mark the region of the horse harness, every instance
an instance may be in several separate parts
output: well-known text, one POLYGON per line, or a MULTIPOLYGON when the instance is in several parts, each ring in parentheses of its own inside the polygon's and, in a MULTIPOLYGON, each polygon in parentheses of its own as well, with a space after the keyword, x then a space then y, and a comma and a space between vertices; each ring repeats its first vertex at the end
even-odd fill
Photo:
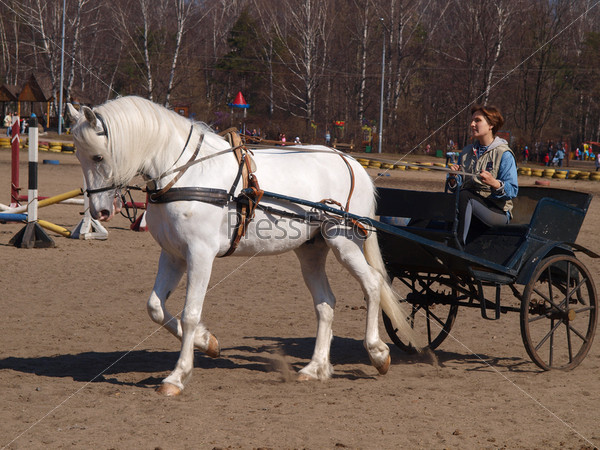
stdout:
MULTIPOLYGON (((258 180, 255 174, 256 168, 251 151, 244 144, 239 134, 233 127, 219 134, 229 142, 231 148, 197 159, 205 135, 202 134, 193 154, 187 163, 166 172, 156 178, 147 181, 146 190, 149 203, 157 204, 181 201, 198 201, 219 206, 225 206, 231 201, 235 201, 237 205, 237 223, 231 238, 230 247, 222 257, 228 256, 234 253, 247 231, 264 192, 260 187, 258 180), (238 171, 235 179, 229 191, 222 189, 199 187, 173 187, 189 167, 207 159, 233 151, 238 163, 238 171), (162 188, 158 189, 155 182, 172 174, 177 174, 170 182, 162 188), (243 187, 239 195, 235 198, 235 192, 241 180, 243 187)), ((334 204, 344 211, 348 211, 355 184, 353 169, 344 154, 338 153, 344 161, 350 173, 351 185, 345 208, 338 202, 332 199, 323 199, 318 203, 334 204)), ((309 215, 302 215, 261 205, 260 209, 283 216, 292 217, 311 222, 315 219, 309 215)), ((99 189, 87 190, 88 195, 108 190, 114 188, 119 190, 119 186, 108 186, 99 189)), ((176 165, 188 146, 193 130, 193 126, 180 156, 173 165, 176 165)), ((363 225, 356 221, 350 220, 362 231, 366 233, 363 225)))

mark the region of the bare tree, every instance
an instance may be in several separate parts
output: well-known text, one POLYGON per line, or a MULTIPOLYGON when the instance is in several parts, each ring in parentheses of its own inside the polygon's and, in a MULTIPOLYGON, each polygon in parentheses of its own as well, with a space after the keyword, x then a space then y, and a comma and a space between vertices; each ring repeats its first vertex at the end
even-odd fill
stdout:
POLYGON ((176 23, 176 33, 175 46, 173 53, 169 78, 166 95, 165 106, 169 106, 170 99, 172 91, 174 85, 175 73, 177 66, 177 61, 179 56, 182 40, 186 30, 186 24, 190 16, 190 12, 194 3, 192 2, 184 0, 174 0, 175 5, 176 23))
POLYGON ((306 119, 307 124, 314 119, 317 87, 326 67, 326 63, 328 56, 328 34, 332 28, 326 26, 329 22, 329 16, 328 1, 319 0, 283 0, 273 11, 284 10, 287 14, 279 16, 279 20, 273 20, 274 30, 283 47, 282 51, 277 50, 279 58, 291 75, 294 82, 282 86, 282 92, 288 103, 290 113, 306 119))
POLYGON ((559 52, 560 40, 555 39, 559 32, 564 31, 569 1, 561 0, 549 4, 541 1, 537 2, 531 12, 532 19, 530 32, 531 36, 529 40, 533 45, 534 50, 533 54, 521 54, 520 57, 525 61, 521 66, 520 74, 516 88, 514 117, 517 124, 530 142, 541 140, 544 128, 551 118, 557 97, 566 86, 566 79, 560 75, 567 62, 559 52))

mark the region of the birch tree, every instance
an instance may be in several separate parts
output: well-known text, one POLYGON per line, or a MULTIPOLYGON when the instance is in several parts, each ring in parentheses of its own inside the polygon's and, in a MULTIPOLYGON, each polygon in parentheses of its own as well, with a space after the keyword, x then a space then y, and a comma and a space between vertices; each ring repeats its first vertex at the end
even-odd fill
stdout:
POLYGON ((308 125, 315 117, 316 94, 319 82, 324 72, 328 55, 328 34, 331 29, 328 25, 330 23, 328 2, 323 0, 284 0, 277 7, 286 12, 286 16, 281 16, 282 20, 273 20, 274 30, 283 47, 278 53, 278 57, 291 75, 293 82, 280 87, 291 114, 304 118, 308 125))

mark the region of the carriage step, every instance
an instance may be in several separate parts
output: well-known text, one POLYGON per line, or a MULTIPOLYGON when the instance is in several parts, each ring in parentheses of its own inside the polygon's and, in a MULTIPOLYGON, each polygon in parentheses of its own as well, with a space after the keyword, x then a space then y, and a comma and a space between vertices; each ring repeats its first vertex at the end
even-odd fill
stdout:
POLYGON ((504 285, 513 283, 515 279, 513 276, 511 276, 495 273, 485 271, 477 270, 472 269, 471 271, 474 278, 483 282, 488 282, 496 284, 500 284, 504 285))

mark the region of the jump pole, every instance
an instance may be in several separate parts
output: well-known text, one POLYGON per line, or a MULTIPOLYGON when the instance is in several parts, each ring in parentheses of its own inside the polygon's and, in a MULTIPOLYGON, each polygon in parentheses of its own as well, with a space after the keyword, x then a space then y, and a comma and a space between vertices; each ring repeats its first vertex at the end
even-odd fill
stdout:
POLYGON ((19 161, 20 139, 19 132, 20 122, 18 116, 14 116, 11 131, 11 157, 12 161, 11 168, 11 192, 10 207, 15 207, 19 205, 19 189, 20 191, 19 182, 19 161))
MULTIPOLYGON (((37 208, 45 207, 53 204, 60 203, 78 196, 83 194, 83 189, 79 188, 67 192, 62 194, 40 200, 36 197, 37 208)), ((29 204, 17 207, 4 211, 10 213, 16 214, 28 211, 29 204)))
POLYGON ((0 222, 26 222, 27 220, 27 215, 25 214, 3 213, 0 213, 0 222))
MULTIPOLYGON (((29 131, 29 169, 27 217, 27 225, 16 234, 9 242, 19 248, 48 248, 57 246, 38 223, 38 180, 37 176, 38 172, 38 137, 37 118, 32 118, 29 131)), ((14 141, 13 143, 13 156, 14 154, 14 141)), ((13 136, 14 134, 14 124, 13 126, 13 136)))

